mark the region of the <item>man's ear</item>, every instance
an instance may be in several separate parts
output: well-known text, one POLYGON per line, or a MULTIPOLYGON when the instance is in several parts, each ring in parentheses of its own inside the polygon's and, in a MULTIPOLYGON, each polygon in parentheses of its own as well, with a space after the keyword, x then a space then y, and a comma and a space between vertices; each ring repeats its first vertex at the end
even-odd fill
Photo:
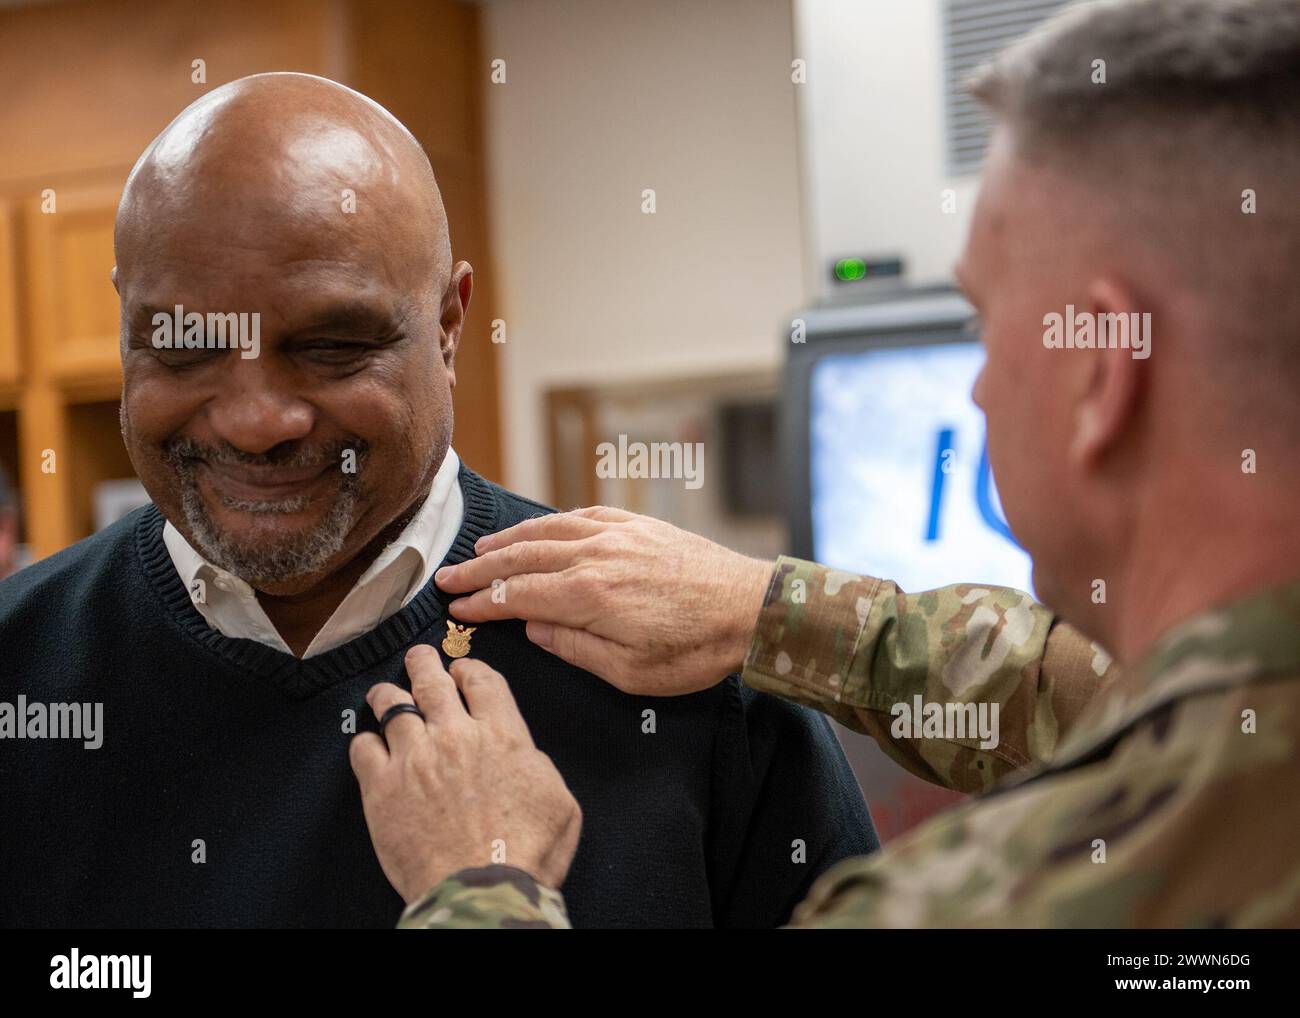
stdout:
POLYGON ((440 319, 441 333, 441 353, 447 369, 450 385, 454 388, 456 383, 454 363, 471 297, 473 285, 473 270, 467 262, 461 261, 453 266, 449 283, 443 299, 440 319))
POLYGON ((1094 316, 1097 349, 1073 351, 1073 356, 1088 359, 1084 370, 1077 375, 1081 383, 1074 395, 1073 430, 1069 454, 1080 465, 1095 466, 1109 450, 1119 442, 1133 423, 1146 381, 1146 359, 1151 351, 1150 319, 1127 288, 1111 280, 1098 280, 1089 287, 1089 310, 1094 316))
POLYGON ((115 290, 120 295, 120 287, 118 281, 118 270, 115 264, 110 273, 110 278, 115 290))

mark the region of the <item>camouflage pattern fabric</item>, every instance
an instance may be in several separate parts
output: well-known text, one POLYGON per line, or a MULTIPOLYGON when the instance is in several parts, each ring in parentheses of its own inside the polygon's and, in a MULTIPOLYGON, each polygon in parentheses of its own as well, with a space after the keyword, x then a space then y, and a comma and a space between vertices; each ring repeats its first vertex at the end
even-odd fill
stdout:
POLYGON ((902 766, 934 783, 979 794, 899 838, 874 856, 845 861, 824 875, 792 916, 792 926, 994 926, 1143 927, 1294 926, 1300 923, 1300 582, 1257 594, 1190 620, 1165 636, 1149 654, 1121 673, 1100 649, 1017 590, 966 585, 907 595, 891 583, 783 557, 777 564, 742 677, 750 686, 811 706, 872 737, 902 766), (998 742, 946 732, 918 738, 895 725, 897 705, 917 702, 998 706, 998 742))
POLYGON ((398 928, 570 928, 566 909, 560 893, 542 885, 524 871, 501 864, 479 868, 461 870, 442 882, 421 900, 407 907, 399 920, 398 928))
POLYGON ((742 676, 751 687, 808 705, 852 729, 871 735, 891 758, 910 771, 940 786, 968 792, 986 791, 999 779, 1053 753, 1060 739, 1116 671, 1106 653, 1020 590, 961 584, 909 596, 889 582, 782 557, 775 568, 742 676), (913 702, 918 694, 924 703, 999 704, 1000 741, 996 747, 981 751, 978 739, 895 739, 891 734, 894 704, 913 702))

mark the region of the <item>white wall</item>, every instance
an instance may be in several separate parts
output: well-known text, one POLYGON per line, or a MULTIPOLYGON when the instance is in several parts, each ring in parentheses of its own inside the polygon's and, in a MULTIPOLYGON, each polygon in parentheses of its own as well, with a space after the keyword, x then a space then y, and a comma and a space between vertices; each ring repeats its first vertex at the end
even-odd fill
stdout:
POLYGON ((794 0, 797 54, 808 62, 808 82, 798 90, 805 174, 804 198, 809 236, 810 293, 822 296, 833 289, 827 278, 833 258, 855 254, 903 254, 910 283, 950 282, 952 265, 959 253, 975 190, 974 177, 949 177, 945 170, 940 0, 794 0), (941 191, 951 187, 956 193, 956 214, 941 212, 941 191))
POLYGON ((804 301, 796 90, 790 79, 793 27, 790 0, 501 0, 484 6, 484 58, 506 60, 507 83, 489 86, 486 112, 491 232, 501 305, 495 312, 507 322, 507 340, 500 351, 507 483, 525 495, 547 497, 543 393, 549 386, 768 368, 781 363, 783 322, 804 301), (656 189, 658 212, 650 216, 641 212, 642 188, 656 189))

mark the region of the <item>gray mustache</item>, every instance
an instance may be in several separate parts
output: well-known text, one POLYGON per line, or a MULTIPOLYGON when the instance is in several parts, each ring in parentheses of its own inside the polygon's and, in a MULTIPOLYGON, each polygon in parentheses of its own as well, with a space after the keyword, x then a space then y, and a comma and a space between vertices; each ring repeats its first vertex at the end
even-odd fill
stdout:
POLYGON ((178 467, 187 468, 195 461, 203 461, 214 464, 297 468, 304 467, 324 467, 340 461, 347 450, 355 452, 358 468, 364 463, 368 453, 368 444, 363 441, 340 441, 320 449, 311 450, 299 448, 282 455, 248 453, 228 445, 224 447, 211 446, 188 439, 177 439, 164 444, 162 453, 165 460, 178 467))

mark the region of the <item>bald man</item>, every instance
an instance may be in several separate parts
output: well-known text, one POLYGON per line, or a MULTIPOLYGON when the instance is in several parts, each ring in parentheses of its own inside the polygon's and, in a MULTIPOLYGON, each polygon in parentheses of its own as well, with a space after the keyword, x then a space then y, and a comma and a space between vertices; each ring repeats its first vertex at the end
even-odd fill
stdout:
MULTIPOLYGON (((411 695, 406 656, 413 647, 464 659, 451 670, 471 710, 517 709, 539 748, 513 766, 549 789, 548 811, 562 814, 567 903, 574 924, 606 926, 774 926, 832 863, 877 847, 869 816, 828 725, 817 715, 728 681, 697 696, 669 701, 628 695, 534 647, 517 621, 453 630, 433 570, 470 558, 476 540, 550 510, 488 483, 459 461, 450 446, 455 357, 472 291, 472 267, 452 257, 445 214, 428 159, 407 130, 373 101, 323 78, 275 73, 219 87, 185 110, 146 150, 128 178, 116 222, 114 282, 121 297, 122 437, 153 504, 0 585, 1 693, 22 740, 0 742, 0 855, 7 875, 0 916, 3 926, 391 926, 428 885, 376 860, 348 753, 355 734, 361 747, 400 764, 402 740, 425 723, 411 695)), ((532 851, 503 832, 444 813, 438 825, 463 837, 466 864, 509 866, 532 851)))

